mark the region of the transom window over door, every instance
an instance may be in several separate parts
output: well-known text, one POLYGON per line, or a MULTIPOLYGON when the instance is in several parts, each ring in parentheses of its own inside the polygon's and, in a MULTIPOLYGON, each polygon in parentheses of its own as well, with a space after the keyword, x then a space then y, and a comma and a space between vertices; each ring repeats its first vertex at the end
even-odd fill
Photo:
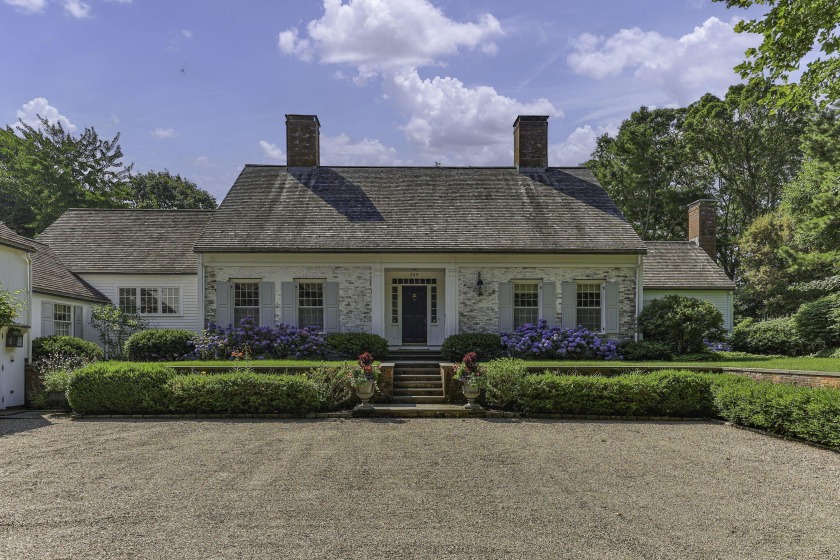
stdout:
POLYGON ((513 284, 513 327, 517 328, 527 324, 537 325, 539 317, 539 284, 535 282, 518 282, 513 284))
POLYGON ((255 323, 259 324, 259 282, 235 282, 233 285, 233 323, 236 327, 240 324, 241 320, 247 317, 251 317, 255 323))
POLYGON ((72 306, 64 304, 55 304, 53 316, 54 322, 54 334, 58 336, 72 336, 72 306))
POLYGON ((601 297, 602 289, 602 284, 598 283, 579 283, 577 286, 577 308, 576 315, 578 324, 591 331, 598 332, 602 332, 602 301, 601 297))
POLYGON ((303 281, 298 283, 298 325, 302 327, 316 327, 320 330, 324 330, 324 283, 319 281, 303 281))

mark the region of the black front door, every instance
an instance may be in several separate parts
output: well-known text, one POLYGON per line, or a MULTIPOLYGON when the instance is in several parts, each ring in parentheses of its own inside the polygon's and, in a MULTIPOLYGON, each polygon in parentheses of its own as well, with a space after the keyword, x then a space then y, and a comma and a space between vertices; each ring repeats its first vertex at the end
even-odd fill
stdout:
POLYGON ((416 286, 404 285, 402 288, 402 344, 427 344, 427 285, 416 286))

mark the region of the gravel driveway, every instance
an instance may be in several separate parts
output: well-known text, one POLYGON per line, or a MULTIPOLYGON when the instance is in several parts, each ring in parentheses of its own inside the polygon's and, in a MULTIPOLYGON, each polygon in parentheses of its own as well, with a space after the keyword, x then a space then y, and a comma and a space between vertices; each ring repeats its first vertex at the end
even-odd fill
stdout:
POLYGON ((58 415, 29 419, 0 418, 0 559, 110 558, 167 559, 218 558, 386 558, 755 559, 840 559, 840 454, 712 423, 669 423, 453 419, 276 421, 258 420, 75 420, 58 415))

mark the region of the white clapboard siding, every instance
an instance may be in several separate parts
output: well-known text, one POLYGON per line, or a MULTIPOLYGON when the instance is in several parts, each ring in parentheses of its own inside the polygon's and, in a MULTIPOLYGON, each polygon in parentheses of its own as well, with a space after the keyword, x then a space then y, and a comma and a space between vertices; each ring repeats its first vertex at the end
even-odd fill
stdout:
POLYGON ((183 329, 194 331, 201 330, 198 315, 198 284, 197 275, 152 275, 111 274, 81 274, 80 276, 114 303, 118 304, 119 287, 180 287, 181 313, 177 315, 143 315, 151 328, 160 328, 183 329))
POLYGON ((644 290, 643 299, 643 305, 647 305, 651 301, 662 297, 666 295, 675 294, 687 297, 691 297, 710 302, 721 312, 724 322, 724 328, 728 331, 732 332, 732 296, 730 291, 724 290, 644 290))

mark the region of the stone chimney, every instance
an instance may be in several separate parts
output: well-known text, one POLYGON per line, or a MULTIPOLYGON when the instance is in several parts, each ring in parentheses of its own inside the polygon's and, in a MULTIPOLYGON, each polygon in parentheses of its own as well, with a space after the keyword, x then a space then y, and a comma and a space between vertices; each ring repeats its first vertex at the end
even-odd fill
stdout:
POLYGON ((515 121, 514 125, 514 165, 519 169, 534 169, 545 170, 548 166, 548 116, 529 116, 519 115, 515 121))
POLYGON ((320 155, 319 132, 320 124, 316 115, 300 115, 286 114, 287 167, 316 167, 320 165, 320 155))
POLYGON ((717 261, 716 250, 716 200, 712 199, 701 199, 690 204, 688 208, 688 240, 698 245, 715 261, 717 261))

